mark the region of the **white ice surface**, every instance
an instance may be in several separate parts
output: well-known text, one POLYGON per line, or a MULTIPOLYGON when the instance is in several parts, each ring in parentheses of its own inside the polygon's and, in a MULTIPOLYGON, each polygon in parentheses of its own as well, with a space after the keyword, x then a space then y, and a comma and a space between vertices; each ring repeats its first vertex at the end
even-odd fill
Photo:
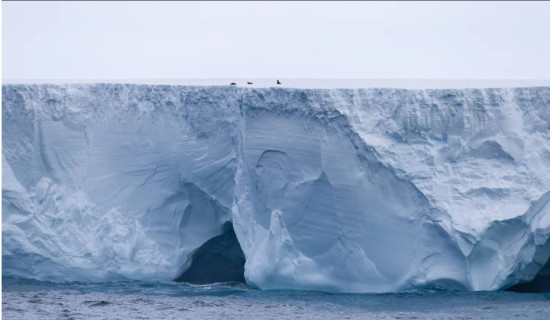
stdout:
POLYGON ((550 79, 396 79, 388 78, 384 79, 366 78, 335 79, 281 78, 230 78, 226 79, 220 78, 211 79, 207 78, 191 79, 180 79, 175 78, 171 79, 54 79, 2 79, 3 84, 68 84, 91 84, 104 83, 160 85, 205 86, 226 86, 233 82, 239 87, 252 88, 275 88, 326 89, 335 89, 339 88, 352 89, 379 88, 422 89, 455 89, 478 88, 506 88, 550 86, 550 79), (277 84, 278 79, 282 84, 277 84))
POLYGON ((245 276, 249 283, 265 289, 285 288, 353 292, 386 292, 426 286, 479 290, 494 290, 532 279, 550 255, 550 203, 550 88, 419 90, 391 89, 340 89, 320 90, 91 84, 72 85, 7 85, 3 91, 3 273, 49 280, 172 279, 191 251, 221 232, 221 225, 230 219, 246 257, 245 276))

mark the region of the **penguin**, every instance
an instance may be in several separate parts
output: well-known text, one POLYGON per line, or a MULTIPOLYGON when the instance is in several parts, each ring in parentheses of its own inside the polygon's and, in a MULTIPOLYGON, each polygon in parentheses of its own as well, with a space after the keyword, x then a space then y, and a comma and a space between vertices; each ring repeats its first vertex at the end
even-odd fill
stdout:
POLYGON ((247 82, 247 84, 249 84, 250 85, 254 83, 252 82, 247 82))
POLYGON ((282 84, 278 79, 277 82, 278 85, 282 84))
POLYGON ((232 85, 232 86, 237 84, 233 82, 229 84, 232 85))

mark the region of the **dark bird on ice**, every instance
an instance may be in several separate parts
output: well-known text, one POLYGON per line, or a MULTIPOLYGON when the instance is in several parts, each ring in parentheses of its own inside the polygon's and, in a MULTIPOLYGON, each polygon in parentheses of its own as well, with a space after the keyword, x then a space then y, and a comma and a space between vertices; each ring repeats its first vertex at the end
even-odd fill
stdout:
POLYGON ((233 82, 231 83, 229 84, 231 85, 235 85, 237 84, 233 82))
POLYGON ((278 79, 277 82, 278 85, 282 84, 278 79))
POLYGON ((250 84, 254 84, 251 82, 247 82, 247 84, 252 85, 250 84))

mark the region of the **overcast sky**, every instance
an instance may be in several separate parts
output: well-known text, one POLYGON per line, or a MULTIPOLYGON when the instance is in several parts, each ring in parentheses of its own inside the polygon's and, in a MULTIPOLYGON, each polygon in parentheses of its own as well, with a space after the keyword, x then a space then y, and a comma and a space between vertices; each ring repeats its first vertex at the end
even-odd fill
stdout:
POLYGON ((77 3, 55 2, 3 2, 3 79, 162 79, 185 78, 399 78, 450 79, 550 79, 550 2, 467 2, 425 3, 321 2, 192 3, 188 2, 85 2, 77 3))

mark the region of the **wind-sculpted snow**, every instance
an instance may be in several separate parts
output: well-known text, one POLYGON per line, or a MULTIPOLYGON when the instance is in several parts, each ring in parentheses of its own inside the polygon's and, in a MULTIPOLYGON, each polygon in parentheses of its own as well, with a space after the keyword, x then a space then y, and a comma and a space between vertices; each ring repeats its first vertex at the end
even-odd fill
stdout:
POLYGON ((174 279, 184 272, 197 248, 223 233, 223 226, 230 220, 246 259, 244 277, 248 283, 263 289, 300 289, 347 292, 384 292, 430 287, 467 290, 497 290, 533 280, 546 263, 550 252, 550 88, 431 90, 366 89, 303 90, 98 84, 76 85, 9 85, 3 87, 3 268, 4 274, 49 280, 174 279))

